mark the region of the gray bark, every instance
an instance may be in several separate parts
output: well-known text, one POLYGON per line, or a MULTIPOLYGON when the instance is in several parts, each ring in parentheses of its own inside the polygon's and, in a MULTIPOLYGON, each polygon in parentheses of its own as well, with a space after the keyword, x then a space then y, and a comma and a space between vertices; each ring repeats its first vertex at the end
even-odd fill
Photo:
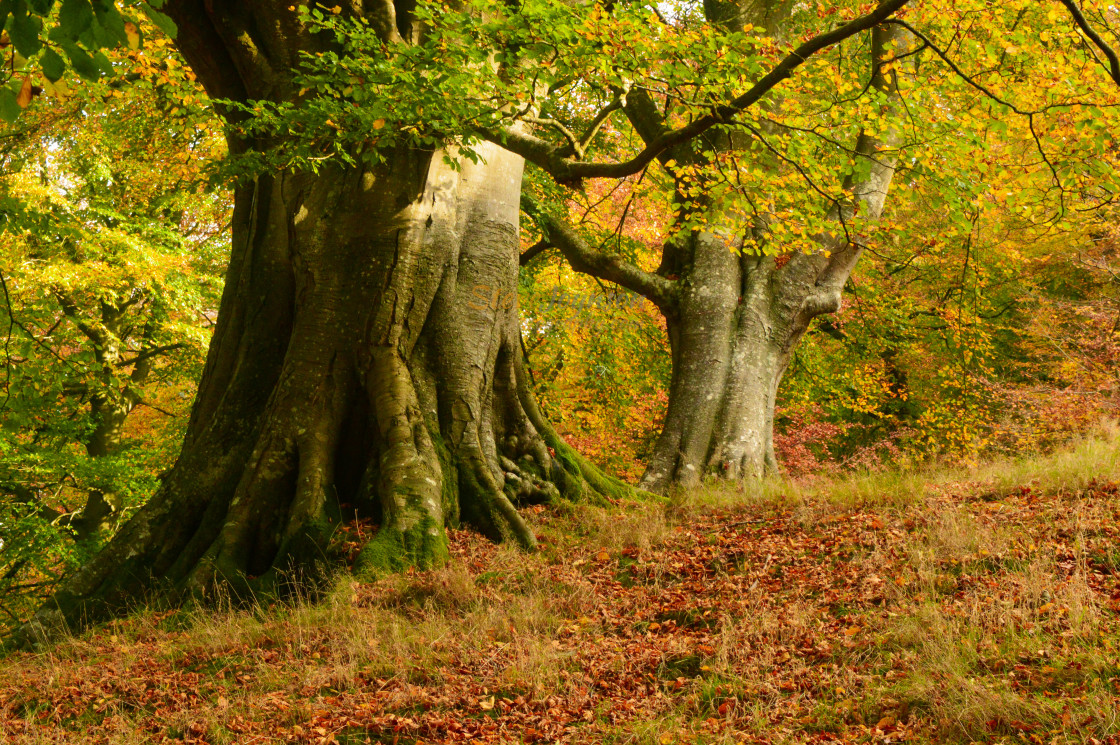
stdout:
MULTIPOLYGON (((811 254, 795 254, 781 267, 773 257, 727 255, 727 240, 711 240, 703 234, 694 236, 690 260, 683 269, 680 314, 669 322, 674 351, 675 370, 666 423, 641 486, 659 492, 672 485, 691 486, 705 473, 728 479, 755 478, 778 469, 773 442, 774 411, 778 387, 793 352, 814 317, 839 310, 842 290, 862 251, 861 244, 827 236, 819 238, 820 250, 811 254)), ((857 207, 863 219, 876 219, 881 214, 894 172, 896 136, 889 134, 882 140, 863 134, 853 150, 870 161, 867 178, 846 184, 851 200, 832 209, 832 220, 849 222, 857 207)), ((873 29, 873 87, 888 93, 895 90, 895 80, 882 74, 878 66, 889 41, 904 41, 906 34, 894 26, 873 29)))

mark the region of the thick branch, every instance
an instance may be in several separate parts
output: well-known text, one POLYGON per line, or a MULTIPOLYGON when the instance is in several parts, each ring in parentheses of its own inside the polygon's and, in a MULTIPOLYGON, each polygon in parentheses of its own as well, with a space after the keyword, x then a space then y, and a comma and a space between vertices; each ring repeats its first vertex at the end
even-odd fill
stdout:
MULTIPOLYGON (((885 133, 883 141, 862 131, 854 148, 859 156, 871 161, 867 179, 857 182, 849 179, 844 188, 853 196, 851 205, 836 203, 831 210, 833 217, 843 228, 844 238, 824 236, 820 239, 821 251, 815 254, 794 256, 783 270, 783 281, 786 286, 812 281, 812 290, 805 298, 802 305, 803 320, 838 310, 842 290, 862 253, 863 245, 849 236, 846 221, 857 207, 865 211, 864 219, 877 219, 881 213, 893 174, 898 152, 884 153, 896 149, 900 136, 893 130, 885 133)), ((895 102, 899 100, 897 73, 885 74, 886 47, 892 42, 903 43, 906 39, 906 32, 897 26, 885 26, 874 30, 872 42, 872 86, 895 102)))
POLYGON ((52 523, 68 514, 47 506, 31 489, 15 482, 0 483, 0 490, 9 494, 18 503, 34 508, 35 514, 45 521, 52 523))
POLYGON ((144 350, 139 353, 134 358, 118 361, 117 366, 124 367, 140 363, 149 359, 186 346, 184 343, 172 343, 174 344, 165 345, 144 350))
POLYGON ((675 283, 656 274, 645 271, 616 255, 604 253, 588 245, 570 224, 550 216, 540 216, 541 223, 547 232, 550 242, 564 254, 573 269, 614 283, 644 296, 663 309, 667 309, 675 297, 675 283))
POLYGON ((1059 0, 1067 9, 1079 28, 1089 39, 1107 58, 1109 62, 1109 74, 1116 84, 1120 87, 1120 58, 1117 54, 1091 25, 1073 0, 1059 0))
POLYGON ((605 163, 583 162, 562 155, 564 151, 533 135, 508 131, 480 131, 480 135, 518 154, 548 172, 560 183, 573 183, 585 178, 621 178, 639 172, 663 152, 693 139, 715 126, 732 122, 738 114, 753 105, 788 77, 813 55, 822 50, 881 23, 907 4, 910 0, 883 0, 872 11, 828 32, 817 36, 801 44, 745 93, 726 104, 715 107, 711 113, 696 119, 690 123, 656 137, 637 155, 625 162, 605 163))
POLYGON ((519 256, 519 264, 522 268, 527 265, 535 258, 552 247, 554 245, 546 240, 542 239, 529 248, 519 256))
POLYGON ((627 95, 624 110, 627 117, 631 124, 647 146, 652 144, 671 133, 671 128, 666 125, 664 117, 650 93, 646 90, 641 88, 635 88, 627 95))
POLYGON ((63 312, 90 341, 99 346, 104 346, 108 340, 108 331, 99 324, 92 324, 82 318, 76 303, 63 291, 56 289, 52 291, 58 301, 63 312))

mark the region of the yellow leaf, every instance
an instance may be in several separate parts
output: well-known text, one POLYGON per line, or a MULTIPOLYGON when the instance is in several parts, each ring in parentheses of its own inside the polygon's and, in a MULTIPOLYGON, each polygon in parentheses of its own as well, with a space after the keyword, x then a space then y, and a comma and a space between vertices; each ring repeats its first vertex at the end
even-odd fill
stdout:
POLYGON ((494 708, 495 704, 495 700, 493 696, 487 697, 479 700, 480 709, 481 708, 484 710, 490 710, 494 708))
POLYGON ((384 127, 386 123, 384 119, 378 119, 373 121, 371 126, 374 130, 378 130, 384 127))
POLYGON ((138 28, 133 22, 125 22, 124 27, 129 47, 134 50, 140 46, 140 37, 138 28))

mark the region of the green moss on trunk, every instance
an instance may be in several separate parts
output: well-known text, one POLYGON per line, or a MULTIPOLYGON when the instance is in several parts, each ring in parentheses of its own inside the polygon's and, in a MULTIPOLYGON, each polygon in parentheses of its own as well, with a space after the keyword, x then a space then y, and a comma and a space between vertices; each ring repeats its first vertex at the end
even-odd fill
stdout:
POLYGON ((448 541, 444 527, 435 523, 430 517, 425 516, 411 527, 403 531, 392 527, 384 527, 361 549, 355 564, 355 574, 362 579, 373 579, 385 573, 401 571, 411 566, 423 569, 431 569, 445 564, 449 557, 448 541))

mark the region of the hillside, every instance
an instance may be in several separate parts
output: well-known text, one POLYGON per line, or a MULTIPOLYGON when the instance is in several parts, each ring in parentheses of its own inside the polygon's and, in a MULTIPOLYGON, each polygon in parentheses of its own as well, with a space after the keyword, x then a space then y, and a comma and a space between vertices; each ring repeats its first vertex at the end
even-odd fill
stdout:
POLYGON ((979 469, 871 476, 808 487, 768 484, 751 494, 702 489, 668 505, 650 504, 540 509, 531 517, 543 549, 533 555, 493 545, 472 532, 454 532, 451 565, 435 572, 412 572, 365 584, 346 579, 322 602, 239 610, 148 611, 35 653, 17 653, 0 662, 0 743, 427 743, 482 742, 533 743, 1120 742, 1120 439, 1114 433, 1042 460, 992 464, 979 469))

